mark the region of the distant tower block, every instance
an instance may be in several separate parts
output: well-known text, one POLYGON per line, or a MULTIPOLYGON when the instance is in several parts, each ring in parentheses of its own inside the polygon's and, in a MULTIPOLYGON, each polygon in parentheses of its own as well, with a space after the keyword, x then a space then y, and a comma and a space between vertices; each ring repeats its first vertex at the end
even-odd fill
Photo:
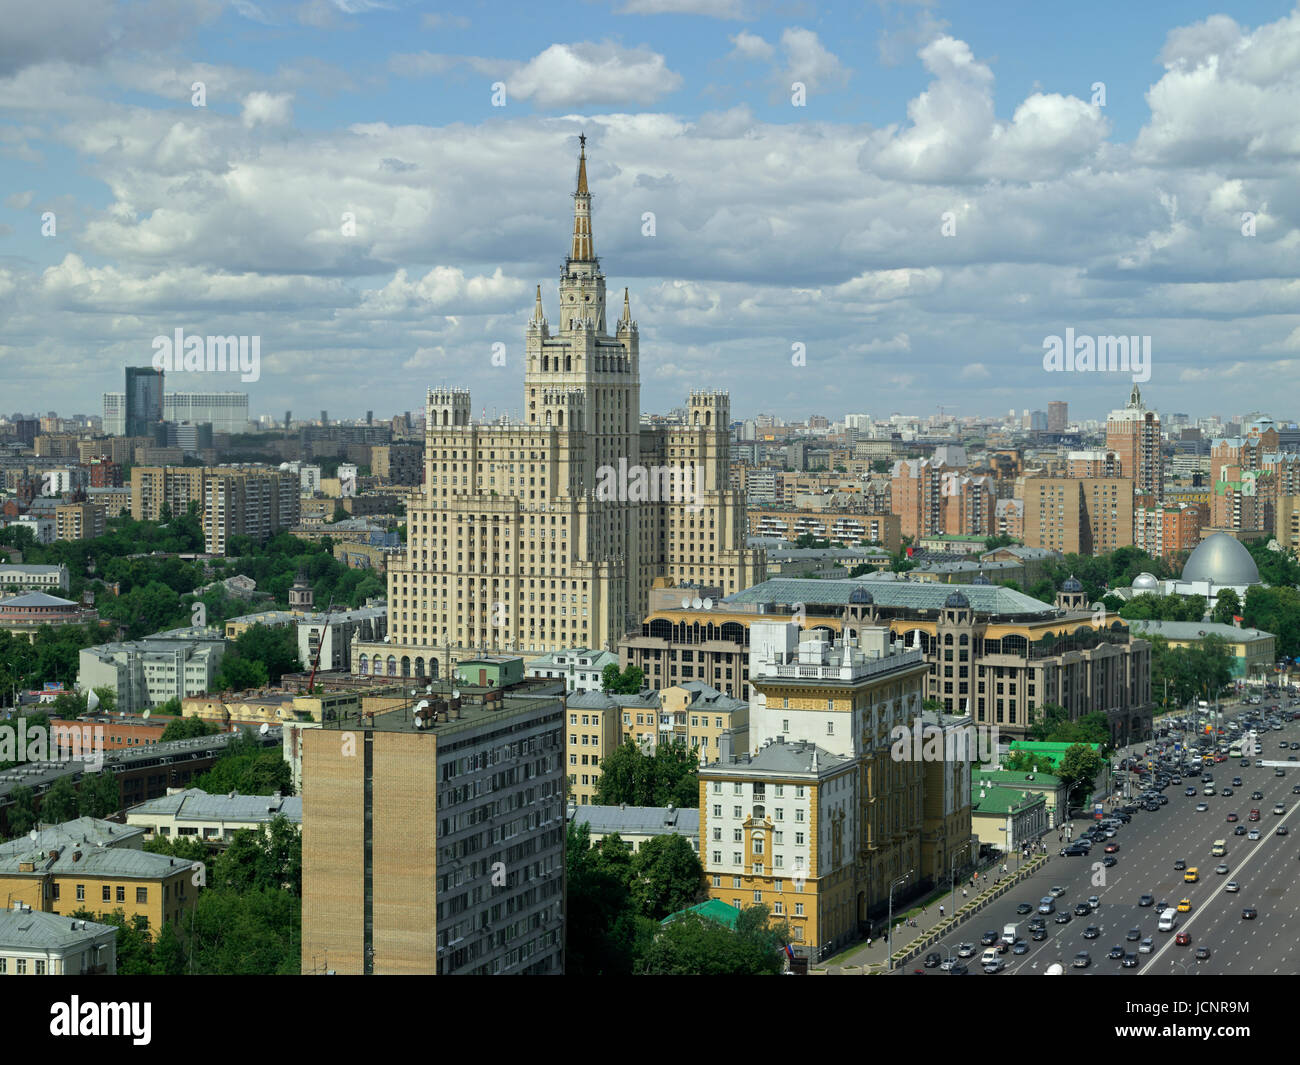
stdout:
POLYGON ((429 426, 466 426, 470 425, 471 397, 469 389, 438 388, 429 390, 427 396, 427 417, 429 426))
POLYGON ((305 572, 299 571, 295 581, 289 592, 289 602, 291 611, 310 613, 314 608, 314 591, 308 583, 305 572))
POLYGON ((729 391, 691 391, 689 399, 688 415, 691 428, 726 429, 730 422, 730 410, 729 391))

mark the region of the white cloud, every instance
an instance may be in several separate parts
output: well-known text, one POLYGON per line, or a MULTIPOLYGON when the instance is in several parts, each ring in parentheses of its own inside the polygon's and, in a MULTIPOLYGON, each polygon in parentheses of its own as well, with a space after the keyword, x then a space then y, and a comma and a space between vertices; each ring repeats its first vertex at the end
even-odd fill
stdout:
POLYGON ((743 17, 741 0, 626 0, 617 13, 646 15, 665 14, 689 14, 706 16, 723 19, 738 19, 743 17))
POLYGON ((801 81, 811 90, 847 85, 849 73, 836 56, 824 47, 815 32, 800 27, 791 27, 782 32, 781 45, 786 61, 781 80, 783 87, 787 88, 792 81, 801 81))
POLYGON ((292 120, 292 94, 285 93, 277 94, 262 92, 254 92, 244 97, 242 107, 242 120, 245 127, 250 128, 259 125, 274 127, 287 126, 292 120))
POLYGON ((748 60, 769 60, 775 53, 775 47, 760 36, 743 30, 730 38, 733 45, 732 56, 748 60))
POLYGON ((602 43, 553 44, 508 78, 508 91, 511 95, 533 101, 544 108, 567 108, 587 105, 634 104, 648 106, 660 97, 676 90, 683 84, 681 76, 668 69, 663 55, 644 49, 629 49, 609 41, 602 43))

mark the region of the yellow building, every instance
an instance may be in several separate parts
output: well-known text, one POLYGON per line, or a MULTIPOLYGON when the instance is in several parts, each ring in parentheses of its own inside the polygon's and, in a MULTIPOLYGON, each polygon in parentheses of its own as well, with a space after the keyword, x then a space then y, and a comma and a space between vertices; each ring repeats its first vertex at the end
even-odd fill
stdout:
POLYGON ((58 505, 55 509, 55 540, 72 541, 97 538, 104 535, 106 524, 106 508, 100 505, 86 502, 58 505))
POLYGON ((568 786, 567 793, 569 802, 584 806, 597 805, 596 786, 601 774, 600 763, 623 742, 622 721, 625 703, 641 698, 637 696, 618 696, 595 691, 570 694, 567 699, 565 738, 565 757, 568 786))
POLYGON ((740 749, 748 749, 749 707, 747 702, 725 694, 700 681, 685 681, 659 691, 660 705, 659 742, 681 742, 698 753, 702 762, 717 759, 721 748, 721 737, 724 732, 731 732, 736 746, 740 749))
POLYGON ((179 924, 195 904, 200 887, 205 883, 206 869, 202 864, 142 850, 144 830, 85 817, 41 830, 35 841, 26 836, 0 846, 0 892, 10 903, 23 902, 34 910, 67 915, 84 909, 100 917, 121 910, 142 928, 154 934, 165 922, 179 924))
POLYGON ((906 876, 914 890, 923 876, 922 854, 924 766, 920 757, 894 757, 892 729, 912 726, 921 715, 927 669, 923 654, 892 645, 886 628, 863 624, 861 608, 849 607, 842 620, 851 635, 832 641, 819 632, 804 634, 796 622, 757 622, 750 627, 750 754, 732 755, 729 733, 723 735, 719 761, 701 768, 701 845, 712 897, 735 905, 767 902, 790 922, 796 941, 813 960, 855 940, 863 928, 883 915, 892 886, 906 876), (803 900, 784 898, 790 869, 800 868, 803 900), (771 861, 751 844, 769 842, 771 861))
POLYGON ((710 897, 740 908, 764 903, 770 907, 773 922, 788 921, 793 944, 818 956, 830 945, 851 942, 858 930, 855 897, 857 885, 855 760, 805 742, 771 744, 752 754, 732 755, 728 736, 723 737, 722 760, 700 770, 700 850, 710 897))

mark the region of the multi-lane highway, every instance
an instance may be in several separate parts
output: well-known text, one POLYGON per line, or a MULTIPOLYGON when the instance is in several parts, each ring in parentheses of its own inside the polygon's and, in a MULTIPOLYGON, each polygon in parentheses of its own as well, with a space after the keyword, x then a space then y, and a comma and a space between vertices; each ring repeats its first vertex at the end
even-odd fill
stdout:
MULTIPOLYGON (((1167 803, 1155 811, 1141 809, 1110 839, 1097 842, 1087 857, 1059 857, 1055 831, 1045 837, 1053 855, 1047 865, 927 951, 954 958, 963 942, 975 945, 974 955, 963 960, 971 975, 980 976, 981 937, 1013 923, 1029 949, 1024 954, 1004 953, 1005 974, 1041 974, 1057 963, 1069 974, 1300 974, 1300 814, 1300 796, 1291 790, 1300 784, 1300 752, 1290 750, 1290 742, 1300 742, 1300 721, 1259 733, 1261 754, 1220 762, 1165 788, 1167 803), (1055 886, 1063 889, 1052 914, 1044 916, 1046 939, 1032 941, 1028 922, 1038 917, 1038 903, 1055 886), (1179 913, 1174 932, 1156 931, 1162 903, 1175 908, 1183 898, 1191 902, 1191 912, 1179 913), (1056 924, 1057 913, 1070 912, 1093 895, 1100 900, 1095 912, 1056 924), (1106 956, 1113 946, 1138 957, 1136 967, 1126 968, 1106 956), (1119 844, 1114 867, 1100 865, 1106 843, 1119 844), (1199 882, 1187 884, 1176 862, 1199 870, 1199 882), (1212 773, 1215 795, 1205 796, 1201 772, 1212 773), (1075 968, 1072 961, 1080 950, 1091 955, 1087 968, 1075 968), (1226 856, 1213 858, 1210 851, 1218 838, 1226 841, 1226 856), (1259 840, 1234 833, 1238 825, 1259 830, 1259 840), (1277 776, 1274 767, 1256 765, 1257 759, 1282 763, 1285 776, 1277 776), (1259 915, 1253 920, 1242 919, 1245 907, 1254 907, 1259 915), (1033 904, 1033 914, 1016 914, 1018 904, 1033 904), (1150 953, 1138 953, 1141 940, 1151 937, 1150 953), (1083 938, 1089 924, 1100 930, 1096 939, 1083 938), (1143 894, 1153 895, 1152 905, 1139 906, 1143 894), (1260 810, 1259 822, 1248 821, 1252 808, 1260 810), (1197 948, 1208 948, 1209 958, 1197 959, 1197 948), (1214 872, 1221 861, 1230 869, 1225 875, 1214 872), (1186 933, 1190 943, 1177 943, 1178 933, 1186 933), (1185 796, 1187 786, 1195 786, 1196 796, 1185 796), (1280 802, 1284 813, 1273 813, 1280 802)), ((1114 762, 1144 751, 1141 745, 1113 755, 1114 762)), ((922 967, 924 954, 901 968, 910 973, 922 967)), ((1088 821, 1073 821, 1074 838, 1089 827, 1088 821)), ((1239 714, 1243 707, 1232 706, 1227 716, 1239 714)), ((1289 699, 1270 699, 1288 709, 1289 699)))

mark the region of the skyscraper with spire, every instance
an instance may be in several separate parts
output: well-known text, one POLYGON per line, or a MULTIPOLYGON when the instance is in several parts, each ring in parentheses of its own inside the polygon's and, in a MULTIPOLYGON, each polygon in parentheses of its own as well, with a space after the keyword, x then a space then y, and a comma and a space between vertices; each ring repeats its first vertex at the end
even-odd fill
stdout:
POLYGON ((544 311, 540 284, 524 339, 524 419, 518 424, 472 422, 469 391, 438 387, 427 392, 424 498, 408 510, 408 550, 388 569, 389 644, 354 644, 353 671, 394 676, 435 676, 454 661, 480 654, 547 651, 575 647, 613 649, 626 632, 640 626, 655 579, 718 586, 727 594, 764 579, 763 555, 746 547, 743 498, 729 486, 729 397, 724 391, 691 392, 686 425, 651 429, 640 424, 639 335, 627 288, 612 334, 607 329, 606 280, 595 253, 584 135, 578 163, 571 241, 561 274, 554 327, 544 311), (664 485, 686 486, 687 491, 654 491, 664 485), (613 482, 618 491, 597 491, 613 482))

